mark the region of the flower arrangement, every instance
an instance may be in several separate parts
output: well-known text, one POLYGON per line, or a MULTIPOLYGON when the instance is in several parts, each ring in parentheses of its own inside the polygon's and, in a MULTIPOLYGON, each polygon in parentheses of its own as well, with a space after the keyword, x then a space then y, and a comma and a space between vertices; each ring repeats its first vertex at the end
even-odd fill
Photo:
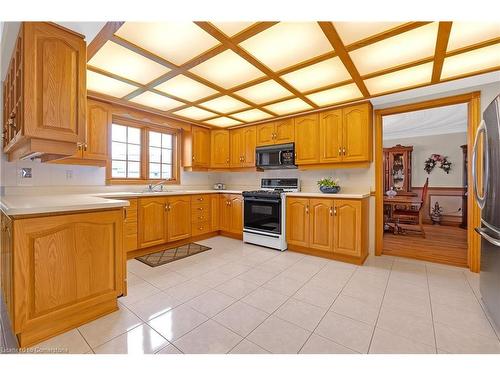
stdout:
POLYGON ((443 169, 448 175, 450 171, 452 163, 449 161, 447 156, 443 156, 438 154, 432 154, 424 163, 424 169, 429 175, 438 163, 439 163, 439 168, 443 169))
POLYGON ((317 184, 322 192, 325 193, 338 193, 340 190, 339 179, 337 178, 334 179, 333 177, 328 177, 317 181, 317 184))

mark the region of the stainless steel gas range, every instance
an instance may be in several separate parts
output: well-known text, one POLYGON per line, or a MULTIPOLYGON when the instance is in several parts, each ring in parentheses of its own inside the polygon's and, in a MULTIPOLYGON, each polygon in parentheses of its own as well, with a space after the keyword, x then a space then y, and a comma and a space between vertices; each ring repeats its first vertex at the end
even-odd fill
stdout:
POLYGON ((243 241, 283 251, 287 249, 285 219, 286 215, 285 192, 296 192, 300 191, 299 180, 296 178, 270 178, 261 180, 261 190, 243 192, 244 204, 244 218, 243 241))

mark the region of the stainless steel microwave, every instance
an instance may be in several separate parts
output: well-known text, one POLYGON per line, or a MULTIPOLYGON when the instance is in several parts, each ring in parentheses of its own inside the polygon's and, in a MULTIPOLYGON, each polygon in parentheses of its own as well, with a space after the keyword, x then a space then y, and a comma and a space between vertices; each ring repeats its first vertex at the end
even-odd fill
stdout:
POLYGON ((285 144, 276 145, 257 147, 256 150, 256 167, 262 169, 283 169, 298 168, 295 164, 295 147, 294 143, 289 143, 285 144))

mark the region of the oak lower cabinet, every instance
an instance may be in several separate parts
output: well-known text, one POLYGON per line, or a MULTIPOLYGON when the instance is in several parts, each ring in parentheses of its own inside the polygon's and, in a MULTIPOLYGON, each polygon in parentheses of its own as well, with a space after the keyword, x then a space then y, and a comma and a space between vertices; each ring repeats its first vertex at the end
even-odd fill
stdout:
POLYGON ((363 263, 368 254, 368 198, 356 199, 315 198, 295 197, 287 197, 286 215, 287 241, 289 250, 298 251, 359 264, 363 263))
POLYGON ((138 242, 139 248, 145 248, 170 242, 185 239, 191 237, 191 199, 189 195, 184 196, 154 197, 148 198, 139 198, 138 205, 138 242))
POLYGON ((12 55, 4 84, 3 113, 3 142, 4 152, 8 154, 9 162, 32 156, 40 157, 44 161, 71 156, 77 151, 77 145, 85 142, 86 105, 86 44, 83 36, 54 23, 46 22, 22 22, 12 55))
POLYGON ((125 252, 135 251, 138 247, 138 198, 133 198, 128 200, 130 205, 124 208, 124 229, 123 231, 124 235, 123 246, 125 252))
POLYGON ((220 222, 219 227, 221 231, 239 236, 242 235, 243 229, 243 199, 241 195, 237 194, 220 194, 220 222))
POLYGON ((22 348, 32 345, 116 310, 117 306, 116 298, 122 294, 124 272, 123 235, 123 209, 101 211, 33 217, 13 217, 9 220, 3 217, 3 234, 7 234, 7 239, 2 238, 2 267, 8 270, 2 269, 2 289, 7 291, 7 305, 10 311, 11 324, 22 348))

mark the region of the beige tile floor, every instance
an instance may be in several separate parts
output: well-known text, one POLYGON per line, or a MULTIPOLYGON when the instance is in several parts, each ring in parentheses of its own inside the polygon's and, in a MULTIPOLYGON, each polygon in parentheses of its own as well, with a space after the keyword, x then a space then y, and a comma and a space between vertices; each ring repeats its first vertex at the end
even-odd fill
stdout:
POLYGON ((363 267, 290 252, 279 252, 219 236, 199 242, 214 249, 163 266, 151 268, 135 260, 128 261, 129 296, 119 299, 119 311, 46 341, 36 346, 39 351, 56 348, 71 353, 152 353, 165 354, 200 353, 500 353, 500 341, 481 305, 478 288, 478 275, 459 268, 387 256, 369 258, 363 267))

